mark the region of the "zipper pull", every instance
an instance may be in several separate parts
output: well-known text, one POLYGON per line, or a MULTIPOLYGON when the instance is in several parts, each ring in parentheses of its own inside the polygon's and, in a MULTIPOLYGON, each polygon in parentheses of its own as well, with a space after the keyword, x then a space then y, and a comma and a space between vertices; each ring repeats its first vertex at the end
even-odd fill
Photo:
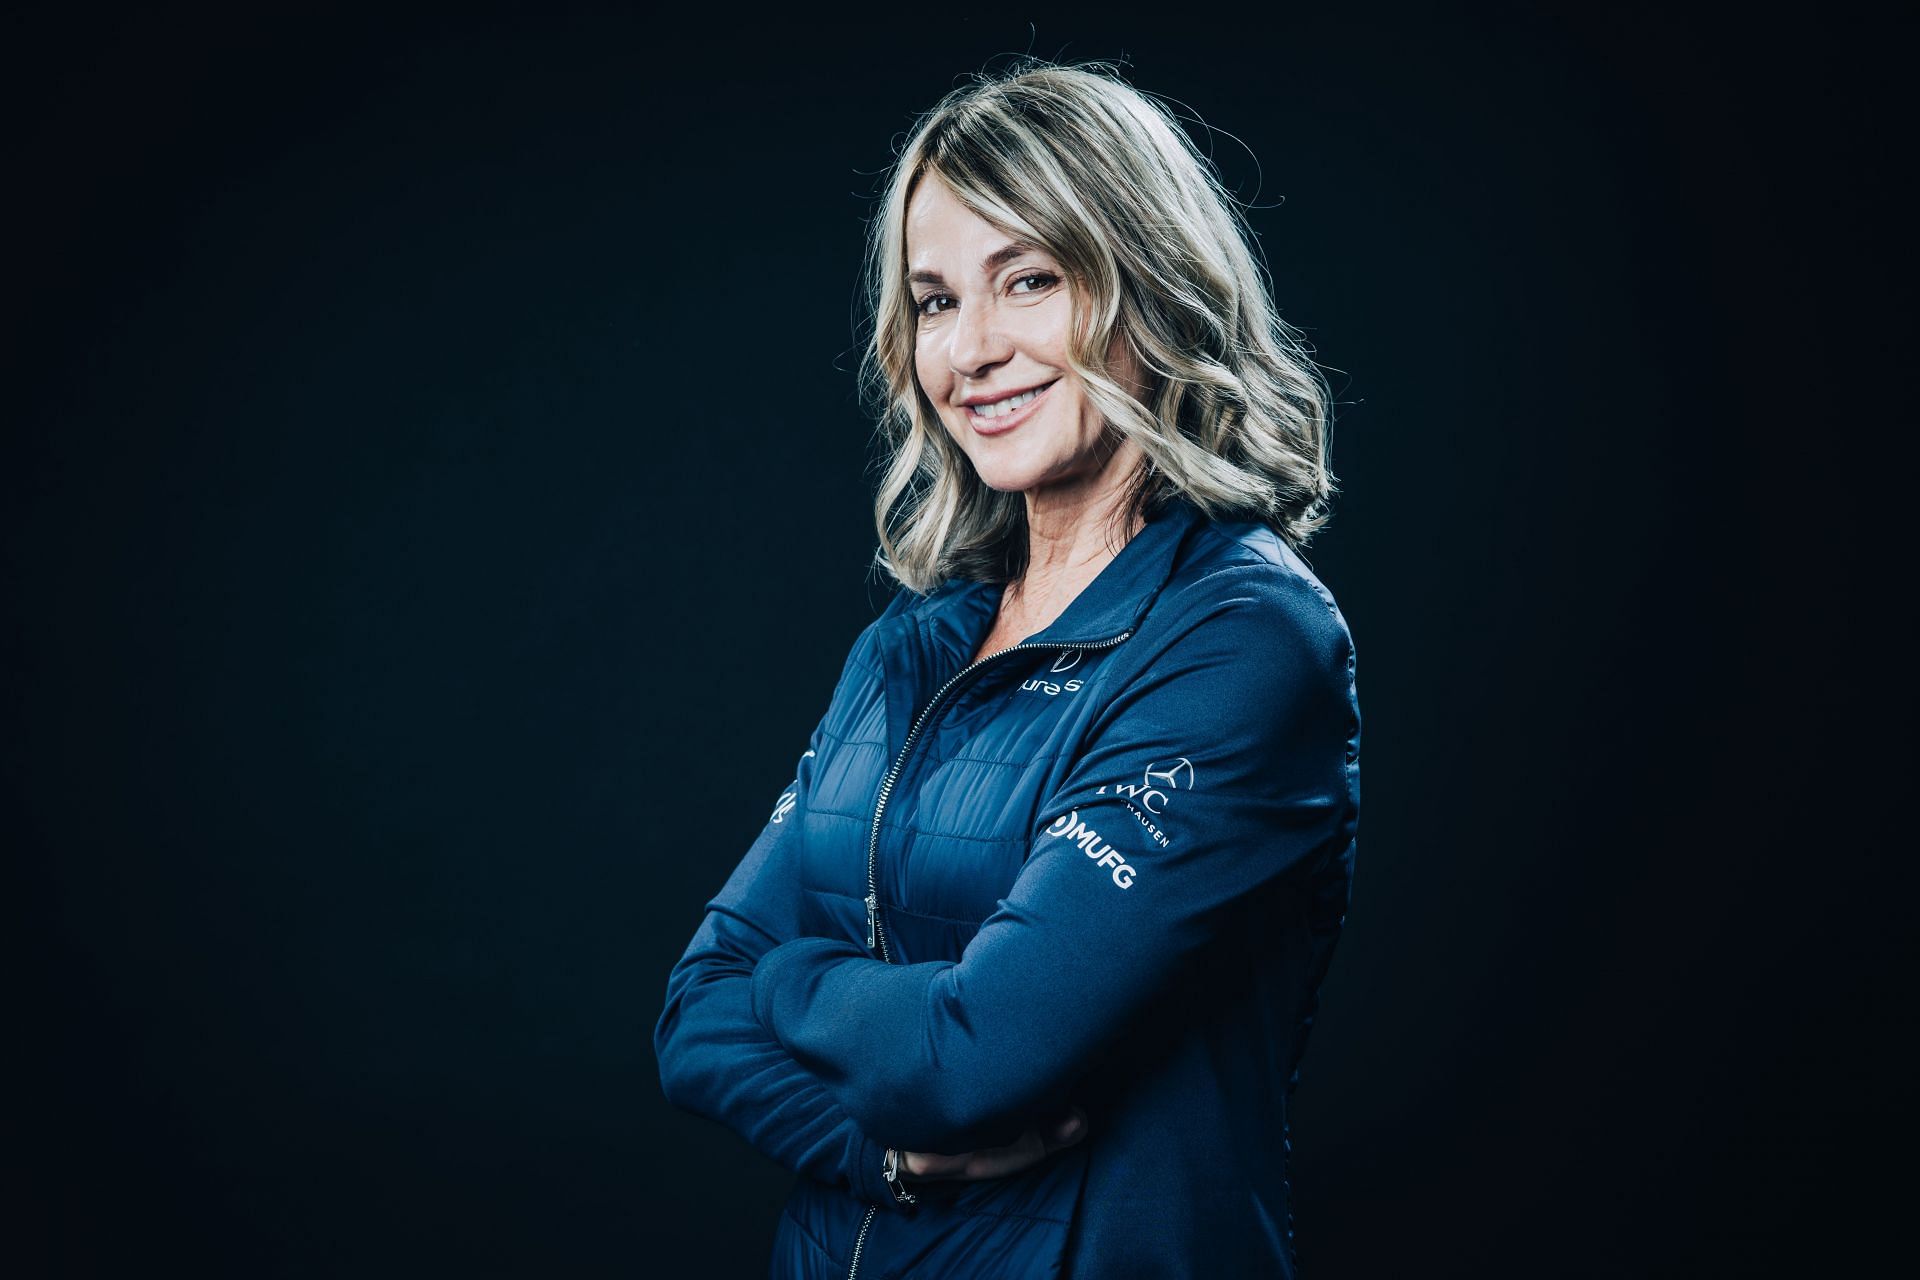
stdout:
POLYGON ((878 904, 877 895, 871 893, 865 897, 868 930, 867 937, 867 945, 871 950, 876 946, 877 938, 877 918, 878 904))

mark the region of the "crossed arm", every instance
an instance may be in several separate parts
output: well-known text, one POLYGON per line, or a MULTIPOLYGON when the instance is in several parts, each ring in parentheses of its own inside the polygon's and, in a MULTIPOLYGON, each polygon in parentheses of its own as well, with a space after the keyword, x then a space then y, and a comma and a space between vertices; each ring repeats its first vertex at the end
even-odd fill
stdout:
MULTIPOLYGON (((754 1017, 750 1004, 752 975, 760 959, 781 941, 802 936, 798 866, 800 830, 824 729, 816 728, 810 747, 797 764, 794 782, 779 798, 764 828, 718 893, 706 905, 704 919, 669 975, 665 1003, 652 1037, 664 1095, 671 1104, 726 1125, 783 1167, 889 1208, 898 1207, 881 1173, 886 1144, 870 1134, 754 1017)), ((902 1151, 901 1169, 915 1177, 969 1179, 1005 1176, 1033 1164, 1053 1149, 1079 1140, 1084 1132, 1084 1114, 1078 1130, 1050 1126, 1021 1134, 1006 1146, 953 1156, 902 1151)), ((858 671, 872 628, 856 641, 840 681, 858 671)))
POLYGON ((852 942, 796 937, 761 955, 750 984, 754 1016, 858 1123, 918 1152, 962 1152, 1000 1145, 1064 1112, 1075 1086, 1150 999, 1185 973, 1248 898, 1276 880, 1316 868, 1350 847, 1357 810, 1358 716, 1350 639, 1322 599, 1254 574, 1241 586, 1191 607, 1179 633, 1129 686, 1113 691, 1063 782, 1045 802, 1023 872, 957 961, 890 966, 852 942), (1155 799, 1145 795, 1146 780, 1169 772, 1155 799))
MULTIPOLYGON (((1254 586, 1203 609, 1141 679, 1112 698, 1071 771, 1044 808, 1023 873, 957 962, 885 965, 852 941, 800 936, 794 821, 771 821, 709 907, 706 919, 672 974, 654 1041, 668 1100, 728 1125, 782 1165, 890 1207, 893 1199, 878 1171, 886 1144, 925 1154, 905 1161, 909 1173, 977 1177, 1025 1149, 1035 1159, 1061 1137, 1074 1083, 1147 1000, 1208 944, 1237 902, 1276 878, 1338 853, 1351 840, 1358 733, 1350 641, 1308 602, 1254 586), (1160 796, 1155 831, 1139 820, 1137 795, 1118 785, 1184 759, 1182 780, 1160 796), (1070 971, 1098 974, 1097 983, 1060 982, 1070 971)), ((795 804, 805 803, 811 752, 796 770, 795 804)))

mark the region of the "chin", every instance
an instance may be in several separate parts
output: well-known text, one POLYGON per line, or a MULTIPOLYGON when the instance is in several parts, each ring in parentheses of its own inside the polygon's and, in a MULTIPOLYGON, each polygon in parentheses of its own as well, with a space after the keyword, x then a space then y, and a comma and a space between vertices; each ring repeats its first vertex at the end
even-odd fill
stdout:
POLYGON ((989 488, 1004 493, 1023 493, 1044 482, 1046 477, 1042 470, 1035 468, 1013 467, 1003 465, 983 467, 976 463, 975 469, 977 477, 989 488))

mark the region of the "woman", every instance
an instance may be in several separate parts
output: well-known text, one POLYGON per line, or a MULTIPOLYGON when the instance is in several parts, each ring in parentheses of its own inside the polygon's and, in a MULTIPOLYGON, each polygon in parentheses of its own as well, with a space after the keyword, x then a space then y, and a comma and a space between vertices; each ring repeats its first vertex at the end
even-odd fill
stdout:
POLYGON ((857 641, 795 776, 673 971, 654 1041, 668 1099, 721 1122, 799 1174, 778 1228, 771 1274, 783 1277, 1291 1276, 1286 1100, 1349 895, 1357 816, 1359 724, 1351 637, 1332 599, 1294 550, 1324 518, 1329 493, 1324 388, 1273 309, 1231 203, 1170 115, 1102 67, 1034 64, 960 88, 921 121, 894 170, 871 240, 875 327, 868 358, 895 453, 875 504, 882 564, 902 587, 857 641))

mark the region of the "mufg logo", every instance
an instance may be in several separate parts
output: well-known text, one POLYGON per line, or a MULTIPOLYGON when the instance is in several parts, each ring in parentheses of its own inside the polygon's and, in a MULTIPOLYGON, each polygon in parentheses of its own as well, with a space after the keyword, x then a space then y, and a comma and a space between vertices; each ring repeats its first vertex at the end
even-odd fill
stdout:
POLYGON ((1136 881, 1136 869, 1095 830, 1079 818, 1079 813, 1075 810, 1054 820, 1046 829, 1048 835, 1062 837, 1075 844, 1101 868, 1111 868, 1113 882, 1121 889, 1128 889, 1136 881))

